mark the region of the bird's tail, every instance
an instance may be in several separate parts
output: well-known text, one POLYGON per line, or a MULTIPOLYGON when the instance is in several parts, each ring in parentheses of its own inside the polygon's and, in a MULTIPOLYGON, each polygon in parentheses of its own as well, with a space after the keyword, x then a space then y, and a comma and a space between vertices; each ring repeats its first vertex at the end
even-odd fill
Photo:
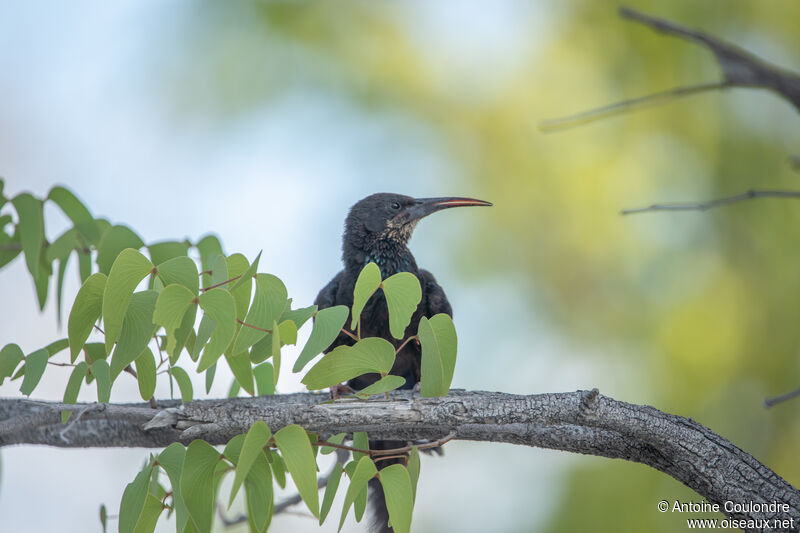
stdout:
MULTIPOLYGON (((389 519, 388 509, 386 505, 384 492, 381 483, 376 477, 369 481, 368 493, 369 491, 369 504, 372 519, 370 529, 371 533, 393 533, 393 529, 388 525, 389 519)), ((406 446, 408 442, 402 441, 380 440, 374 441, 370 440, 369 445, 370 450, 386 450, 400 448, 406 446)), ((393 458, 379 461, 375 464, 380 470, 394 464, 405 464, 404 458, 393 458)))

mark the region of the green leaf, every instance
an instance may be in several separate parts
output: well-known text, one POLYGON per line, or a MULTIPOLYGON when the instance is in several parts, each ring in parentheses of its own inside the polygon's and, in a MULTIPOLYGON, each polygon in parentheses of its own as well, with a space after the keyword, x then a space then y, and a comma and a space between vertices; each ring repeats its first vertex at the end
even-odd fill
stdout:
POLYGON ((339 346, 327 354, 317 363, 312 367, 302 380, 309 390, 316 390, 330 387, 366 373, 375 373, 387 374, 391 369, 395 359, 395 350, 393 345, 384 339, 376 337, 370 337, 361 340, 352 346, 339 346))
POLYGON ((155 359, 153 354, 149 347, 146 347, 138 357, 135 362, 135 367, 137 374, 138 386, 142 399, 146 401, 152 398, 155 390, 156 382, 156 370, 155 359))
POLYGON ((414 445, 410 452, 407 467, 412 485, 414 499, 415 499, 417 486, 420 472, 420 458, 418 448, 414 445))
POLYGON ((223 450, 223 456, 235 466, 239 461, 239 459, 246 434, 239 434, 230 439, 223 450))
POLYGON ((69 339, 61 339, 52 342, 44 347, 48 354, 52 357, 58 353, 69 348, 69 339))
POLYGON ((274 435, 274 440, 282 455, 286 468, 290 473, 299 493, 303 499, 310 511, 315 517, 319 518, 319 503, 316 473, 317 469, 316 463, 309 439, 304 429, 296 425, 290 425, 283 428, 274 435))
POLYGON ((300 372, 308 362, 312 360, 316 355, 327 349, 330 345, 338 336, 350 312, 346 306, 341 305, 323 309, 317 313, 309 339, 298 357, 293 368, 294 373, 300 372))
POLYGON ((236 471, 229 499, 228 507, 229 509, 238 491, 248 474, 256 459, 263 451, 268 442, 272 436, 270 429, 264 421, 259 420, 254 423, 248 431, 244 439, 236 467, 236 471))
POLYGON ((410 529, 414 502, 413 490, 409 474, 405 467, 399 464, 394 464, 383 469, 377 474, 382 486, 389 515, 389 521, 395 533, 408 533, 410 529))
POLYGON ((186 526, 189 521, 189 516, 188 511, 181 495, 180 486, 180 477, 182 472, 186 450, 180 443, 172 443, 160 453, 157 459, 158 463, 166 473, 170 481, 172 487, 173 493, 172 499, 176 515, 176 531, 182 533, 188 533, 186 526))
POLYGON ((379 267, 373 262, 369 262, 361 271, 355 283, 353 298, 352 313, 351 329, 355 331, 364 307, 370 298, 380 286, 381 282, 381 273, 379 267))
POLYGON ((103 359, 107 359, 107 354, 105 351, 105 347, 104 343, 98 342, 94 342, 90 343, 86 343, 84 346, 85 357, 86 361, 90 364, 95 361, 103 359))
POLYGON ((271 363, 265 362, 253 368, 253 373, 256 385, 256 388, 258 395, 272 395, 275 393, 274 374, 274 369, 271 363))
POLYGON ((281 345, 295 345, 297 341, 297 333, 298 333, 296 324, 290 320, 286 320, 279 323, 278 327, 279 331, 279 337, 281 345))
MULTIPOLYGON (((43 202, 28 193, 21 193, 12 200, 19 218, 17 229, 28 269, 35 281, 39 280, 40 270, 40 258, 45 240, 43 214, 43 202)), ((40 299, 40 307, 43 307, 43 303, 40 299)))
POLYGON ((175 354, 177 346, 176 332, 181 326, 186 312, 193 303, 195 296, 190 289, 182 285, 176 284, 170 284, 159 293, 152 316, 152 322, 158 325, 164 326, 167 336, 166 352, 171 356, 175 354))
POLYGON ((193 387, 188 373, 182 368, 178 366, 174 366, 169 369, 169 373, 176 379, 180 390, 182 403, 190 403, 193 399, 193 387))
POLYGON ((208 368, 205 373, 205 388, 206 394, 209 394, 213 383, 216 371, 217 365, 215 362, 212 366, 208 368))
POLYGON ((0 231, 0 269, 17 257, 21 251, 20 235, 19 235, 18 227, 13 235, 9 235, 3 231, 0 231))
POLYGON ((202 372, 211 366, 227 348, 236 333, 236 315, 234 299, 228 291, 217 287, 204 293, 199 298, 200 306, 215 324, 209 343, 205 347, 203 354, 198 365, 197 372, 202 372))
MULTIPOLYGON (((103 234, 98 245, 96 262, 100 272, 109 275, 118 257, 123 250, 130 248, 136 250, 145 245, 140 237, 129 228, 121 225, 115 225, 108 228, 103 234)), ((150 262, 142 254, 142 258, 150 262)))
POLYGON ((346 493, 342 514, 340 519, 339 530, 340 532, 348 512, 355 500, 366 487, 368 482, 376 475, 377 471, 374 463, 371 458, 364 456, 358 461, 351 477, 350 484, 346 493))
POLYGON ((421 289, 418 277, 408 272, 399 272, 383 281, 382 286, 385 295, 389 313, 390 330, 393 337, 402 340, 405 336, 405 331, 409 325, 412 316, 421 300, 421 289))
POLYGON ((25 358, 24 375, 22 384, 20 390, 24 395, 29 396, 39 382, 47 365, 49 355, 46 349, 40 349, 30 354, 25 358))
MULTIPOLYGON (((359 449, 369 449, 369 444, 368 437, 366 432, 360 431, 362 432, 354 432, 353 437, 353 447, 359 449)), ((368 456, 362 452, 353 452, 353 460, 358 461, 363 457, 368 456)))
MULTIPOLYGON (((63 401, 64 404, 74 404, 76 403, 82 381, 86 375, 88 367, 87 363, 82 361, 75 366, 71 374, 64 394, 63 401)), ((70 416, 72 411, 66 410, 61 412, 62 424, 66 423, 70 416)))
POLYGON ((91 254, 79 252, 78 254, 79 268, 79 273, 82 284, 84 282, 91 276, 92 272, 91 254))
POLYGON ((51 357, 68 348, 69 346, 69 339, 61 339, 51 343, 44 348, 47 350, 50 357, 51 357))
POLYGON ((86 207, 72 192, 65 188, 60 186, 55 186, 49 191, 47 199, 57 204, 64 213, 73 223, 83 237, 91 243, 97 243, 100 238, 100 232, 98 227, 94 223, 94 218, 86 207))
POLYGON ((341 476, 343 472, 343 468, 341 463, 337 462, 329 476, 322 502, 320 514, 319 524, 322 525, 330 510, 337 490, 340 482, 341 476))
POLYGON ((106 533, 107 529, 107 510, 105 505, 101 503, 99 514, 101 524, 103 532, 104 533, 106 533))
POLYGON ((134 533, 143 511, 148 494, 148 490, 153 466, 151 462, 147 462, 149 463, 140 471, 132 482, 127 485, 123 493, 120 505, 119 520, 119 533, 134 533))
POLYGON ((426 397, 445 396, 450 388, 455 366, 457 346, 457 336, 452 320, 448 315, 441 313, 429 319, 421 318, 418 329, 418 334, 422 350, 421 373, 421 396, 426 397))
POLYGON ((268 454, 268 458, 270 462, 275 479, 279 487, 283 489, 286 487, 286 482, 285 475, 286 467, 282 457, 275 450, 270 450, 268 454))
POLYGON ((196 339, 194 328, 197 314, 198 306, 193 303, 187 310, 183 316, 180 326, 174 331, 175 345, 172 354, 170 354, 170 364, 176 364, 180 355, 181 351, 185 346, 188 349, 189 344, 193 345, 196 339))
MULTIPOLYGON (((176 241, 167 241, 149 245, 147 246, 151 261, 154 264, 160 266, 164 263, 175 258, 186 257, 188 252, 189 243, 176 241)), ((195 281, 199 282, 199 277, 195 275, 195 281)))
POLYGON ((62 321, 63 297, 64 280, 69 257, 59 261, 59 264, 57 278, 57 289, 56 295, 57 299, 56 303, 57 323, 60 328, 62 321))
MULTIPOLYGON (((276 277, 268 274, 258 274, 256 280, 256 290, 252 305, 244 320, 247 324, 263 329, 271 329, 273 324, 281 315, 287 300, 287 290, 282 281, 276 277)), ((241 327, 234 343, 233 352, 238 353, 246 350, 265 336, 267 332, 248 327, 241 327)))
POLYGON ((46 302, 47 295, 49 288, 49 280, 52 273, 52 265, 46 261, 46 258, 44 254, 40 254, 40 260, 38 274, 34 278, 34 282, 40 310, 44 311, 44 306, 46 302))
POLYGON ((255 395, 253 369, 247 352, 242 352, 234 356, 225 354, 225 358, 234 376, 241 387, 251 395, 255 395))
POLYGON ((106 352, 110 352, 114 343, 119 337, 127 308, 135 288, 148 273, 152 270, 153 266, 151 262, 135 249, 127 248, 120 252, 110 268, 103 295, 102 313, 105 330, 105 340, 106 352))
POLYGON ((379 380, 359 391, 356 396, 363 399, 369 398, 370 395, 381 394, 400 388, 406 383, 406 379, 402 376, 388 375, 383 377, 379 380))
POLYGON ((65 232, 46 248, 46 261, 50 263, 56 260, 64 260, 70 255, 73 250, 79 247, 79 242, 77 238, 77 233, 75 229, 71 228, 65 232))
POLYGON ((231 291, 236 290, 239 286, 244 284, 248 280, 252 280, 256 273, 262 252, 261 250, 253 262, 237 281, 234 282, 231 287, 231 291))
MULTIPOLYGON (((346 436, 346 433, 338 433, 326 439, 329 442, 335 444, 341 444, 346 436)), ((321 446, 320 453, 324 455, 330 454, 336 450, 336 448, 328 446, 321 446)))
POLYGON ((309 319, 316 313, 318 309, 316 305, 313 305, 308 307, 284 311, 279 320, 279 324, 289 320, 295 323, 297 330, 309 319))
POLYGON ((153 317, 157 299, 159 295, 156 291, 148 290, 134 293, 131 297, 124 319, 119 339, 112 355, 110 368, 111 372, 111 379, 115 380, 126 367, 135 361, 149 343, 157 329, 153 322, 153 317))
POLYGON ((227 397, 229 398, 233 398, 238 397, 239 394, 241 390, 241 388, 237 380, 234 378, 232 381, 227 397))
POLYGON ((199 294, 199 276, 195 262, 187 256, 180 256, 168 260, 157 265, 158 276, 166 286, 173 284, 178 284, 189 289, 195 296, 199 294))
POLYGON ((367 504, 367 488, 365 487, 359 494, 356 498, 353 505, 356 522, 360 522, 365 512, 367 504))
POLYGON ((210 533, 213 521, 214 505, 214 472, 220 457, 219 453, 211 445, 201 440, 193 440, 187 448, 180 477, 180 492, 192 522, 200 533, 210 533))
POLYGON ((92 363, 90 367, 90 371, 97 383, 98 402, 103 403, 108 403, 110 398, 111 385, 110 368, 106 360, 101 359, 92 363))
POLYGON ((208 341, 216 326, 213 320, 206 314, 204 314, 201 319, 195 340, 191 349, 190 350, 190 355, 193 361, 197 361, 201 351, 208 341))
POLYGON ((272 334, 268 333, 259 341, 253 345, 250 351, 250 358, 252 363, 257 364, 262 362, 272 356, 272 334))
POLYGON ((11 377, 19 364, 24 358, 24 354, 21 348, 16 344, 7 344, 0 351, 0 386, 7 377, 11 377))
POLYGON ((271 347, 274 369, 273 382, 276 386, 280 372, 281 364, 281 354, 280 350, 281 346, 280 330, 277 323, 273 321, 272 331, 273 329, 272 340, 272 347, 271 347))
POLYGON ((263 449, 258 455, 245 481, 245 487, 247 494, 247 508, 249 521, 253 531, 264 533, 267 529, 270 523, 274 507, 273 498, 272 476, 266 454, 263 449))
MULTIPOLYGON (((213 260, 219 255, 224 255, 222 247, 218 238, 214 235, 209 234, 205 236, 195 245, 200 255, 201 263, 201 267, 204 272, 212 270, 213 260)), ((211 276, 207 274, 203 274, 203 286, 205 287, 211 285, 211 276)))
POLYGON ((141 514, 134 530, 134 533, 153 533, 159 517, 164 508, 162 504, 162 500, 152 494, 147 494, 141 514))
POLYGON ((236 317, 243 320, 250 305, 250 301, 252 289, 252 278, 243 276, 248 270, 250 265, 245 256, 239 253, 236 253, 226 258, 229 279, 240 276, 241 284, 232 282, 223 288, 229 290, 235 301, 236 317))

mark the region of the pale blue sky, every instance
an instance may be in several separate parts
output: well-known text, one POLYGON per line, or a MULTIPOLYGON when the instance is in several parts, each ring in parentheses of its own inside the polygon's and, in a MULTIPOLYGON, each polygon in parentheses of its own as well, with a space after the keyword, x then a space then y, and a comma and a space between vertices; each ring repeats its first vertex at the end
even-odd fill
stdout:
MULTIPOLYGON (((417 196, 470 195, 472 191, 438 148, 435 132, 405 115, 385 112, 366 115, 340 95, 308 90, 283 97, 235 121, 183 120, 164 111, 153 54, 169 54, 170 25, 188 4, 130 0, 110 2, 73 2, 39 1, 0 4, 0 174, 5 178, 7 197, 27 189, 42 197, 54 183, 69 186, 95 213, 132 226, 147 242, 186 237, 195 239, 211 230, 220 235, 228 252, 239 251, 252 258, 263 249, 261 268, 282 278, 296 302, 305 305, 340 267, 340 234, 346 209, 361 196, 385 189, 417 196)), ((524 392, 573 389, 598 382, 591 366, 575 367, 557 357, 564 346, 537 325, 512 284, 491 278, 477 284, 459 278, 452 259, 440 245, 444 237, 470 228, 469 212, 450 212, 420 225, 412 245, 420 264, 435 271, 454 304, 461 348, 454 387, 524 392), (497 353, 528 351, 510 375, 497 353), (506 331, 500 342, 486 340, 482 331, 506 331), (491 312, 491 301, 503 301, 503 316, 491 312)), ((547 504, 557 497, 552 484, 570 458, 553 452, 476 444, 452 443, 445 459, 425 459, 421 490, 431 496, 418 501, 414 523, 434 529, 449 521, 477 531, 483 525, 509 531, 521 512, 531 521, 546 515, 547 504), (523 490, 505 493, 505 483, 519 483, 523 490), (531 500, 541 504, 541 513, 530 509, 531 500)), ((114 513, 125 483, 131 480, 147 453, 141 450, 60 450, 26 447, 1 451, 0 508, 4 531, 99 532, 97 509, 102 502, 114 513)), ((506 2, 489 17, 476 2, 468 4, 454 23, 440 7, 425 8, 420 2, 407 9, 418 39, 437 39, 440 60, 456 73, 474 61, 493 62, 492 57, 512 58, 525 40, 514 29, 514 17, 534 15, 519 2, 506 2)), ((0 272, 0 343, 17 342, 27 353, 59 337, 52 305, 41 314, 34 304, 32 285, 20 259, 0 272)), ((59 400, 68 376, 49 371, 34 397, 59 400)), ((318 530, 309 519, 282 516, 275 521, 274 531, 318 530)), ((136 386, 121 377, 111 400, 137 400, 136 386)), ((65 223, 56 209, 47 210, 50 237, 65 223)), ((298 390, 298 378, 288 375, 279 384, 283 391, 298 390)), ((66 291, 68 303, 77 289, 76 274, 70 271, 66 291)), ((229 382, 222 371, 212 395, 222 395, 229 382)), ((1 396, 18 396, 17 382, 0 387, 1 396)), ((494 61, 497 78, 511 65, 494 61)), ((93 389, 80 397, 91 402, 93 389)))

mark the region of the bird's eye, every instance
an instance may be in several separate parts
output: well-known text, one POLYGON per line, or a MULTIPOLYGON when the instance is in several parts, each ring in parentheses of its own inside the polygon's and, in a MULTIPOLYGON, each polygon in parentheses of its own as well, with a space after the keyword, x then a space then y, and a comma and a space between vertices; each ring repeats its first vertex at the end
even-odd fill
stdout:
POLYGON ((398 202, 392 202, 390 205, 391 209, 395 210, 399 210, 401 206, 400 205, 398 202))

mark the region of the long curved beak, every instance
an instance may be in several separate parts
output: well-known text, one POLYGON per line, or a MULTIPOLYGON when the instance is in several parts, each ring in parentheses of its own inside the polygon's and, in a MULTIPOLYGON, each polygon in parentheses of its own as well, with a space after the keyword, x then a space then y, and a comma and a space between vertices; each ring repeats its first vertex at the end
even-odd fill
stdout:
POLYGON ((489 202, 472 198, 460 197, 443 197, 439 198, 423 198, 415 199, 416 203, 407 210, 409 217, 409 221, 420 219, 440 210, 454 207, 473 206, 492 206, 493 204, 489 202))

